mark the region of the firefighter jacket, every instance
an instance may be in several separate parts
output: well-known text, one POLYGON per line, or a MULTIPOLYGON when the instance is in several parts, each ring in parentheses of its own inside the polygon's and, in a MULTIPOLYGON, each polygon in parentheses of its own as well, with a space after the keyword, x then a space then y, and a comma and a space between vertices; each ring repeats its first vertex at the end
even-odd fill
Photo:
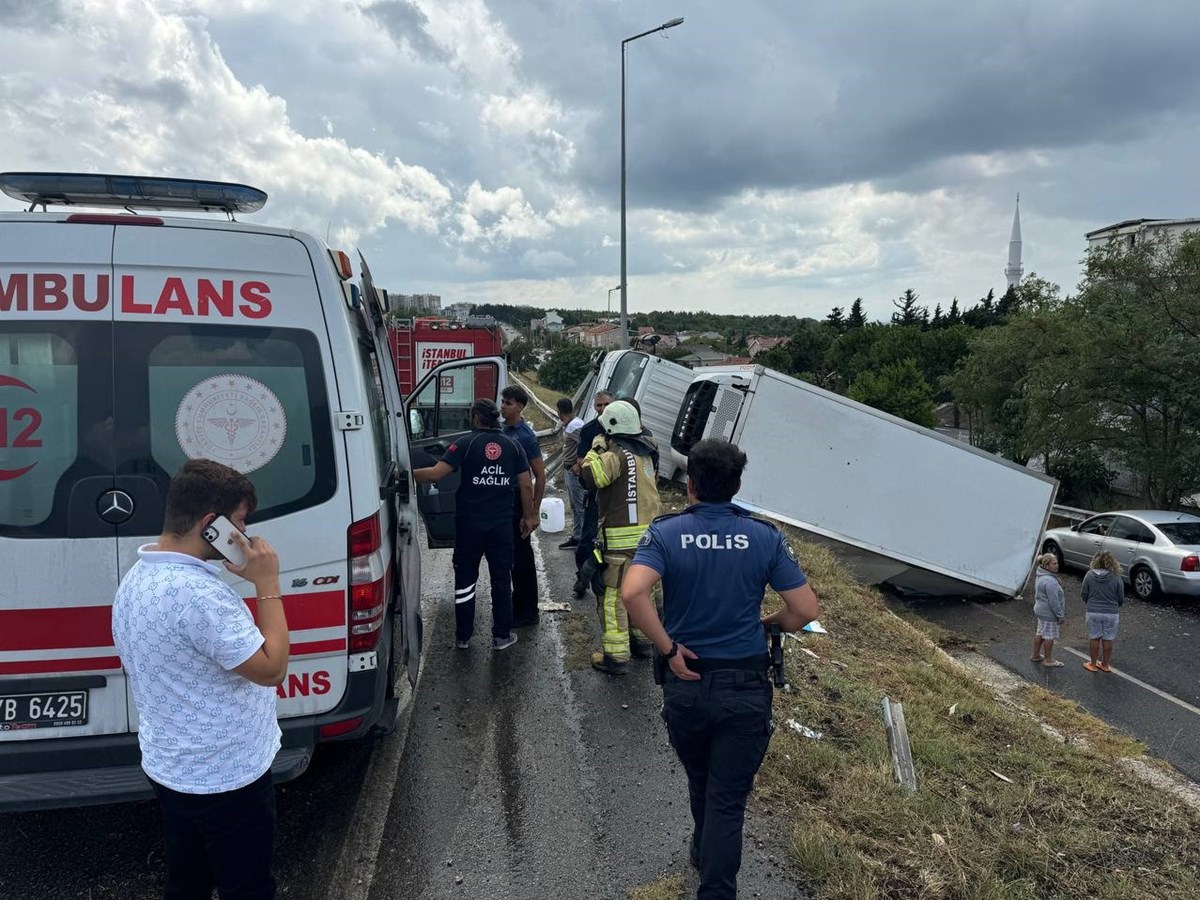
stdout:
POLYGON ((586 488, 597 492, 598 512, 604 551, 632 552, 649 525, 661 512, 650 439, 644 436, 635 437, 617 436, 609 438, 599 437, 584 458, 579 479, 586 488))

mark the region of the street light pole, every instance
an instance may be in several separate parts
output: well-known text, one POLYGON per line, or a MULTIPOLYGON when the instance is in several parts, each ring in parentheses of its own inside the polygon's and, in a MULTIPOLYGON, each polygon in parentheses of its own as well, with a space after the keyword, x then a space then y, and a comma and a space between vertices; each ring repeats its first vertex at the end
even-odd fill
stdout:
POLYGON ((620 320, 620 349, 627 349, 629 345, 627 297, 627 240, 626 217, 626 44, 641 38, 679 25, 684 22, 683 17, 678 17, 649 30, 625 39, 621 43, 621 168, 620 177, 621 183, 620 240, 621 247, 620 320))

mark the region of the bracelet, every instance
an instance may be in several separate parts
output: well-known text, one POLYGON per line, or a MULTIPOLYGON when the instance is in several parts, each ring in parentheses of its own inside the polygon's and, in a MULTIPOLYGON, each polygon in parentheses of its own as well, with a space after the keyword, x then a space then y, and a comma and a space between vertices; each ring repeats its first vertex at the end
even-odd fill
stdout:
POLYGON ((265 595, 263 596, 259 596, 256 598, 258 601, 271 600, 278 600, 282 601, 283 597, 282 595, 265 595))

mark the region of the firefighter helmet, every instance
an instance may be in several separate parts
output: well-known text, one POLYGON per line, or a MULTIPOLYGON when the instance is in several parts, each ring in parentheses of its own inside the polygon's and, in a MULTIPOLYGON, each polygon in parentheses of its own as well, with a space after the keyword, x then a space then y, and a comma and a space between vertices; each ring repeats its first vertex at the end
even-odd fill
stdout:
POLYGON ((602 426, 605 432, 610 435, 627 435, 633 436, 641 434, 642 428, 638 413, 630 403, 623 401, 616 401, 608 405, 600 416, 602 426))

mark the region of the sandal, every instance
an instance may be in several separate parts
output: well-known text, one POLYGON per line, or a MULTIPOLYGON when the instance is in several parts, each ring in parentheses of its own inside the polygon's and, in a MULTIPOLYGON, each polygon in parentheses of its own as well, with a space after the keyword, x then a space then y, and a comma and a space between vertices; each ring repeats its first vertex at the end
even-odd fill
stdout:
POLYGON ((1046 661, 1042 663, 1044 667, 1054 668, 1063 667, 1064 663, 1058 659, 1054 661, 1046 661))
POLYGON ((1037 657, 1032 657, 1029 659, 1033 662, 1041 662, 1043 658, 1040 656, 1035 656, 1037 657))
POLYGON ((1101 671, 1098 665, 1094 664, 1089 661, 1085 661, 1083 664, 1083 667, 1090 672, 1094 672, 1093 673, 1101 671))
POLYGON ((1111 673, 1111 666, 1103 662, 1099 662, 1097 665, 1102 672, 1111 673))

